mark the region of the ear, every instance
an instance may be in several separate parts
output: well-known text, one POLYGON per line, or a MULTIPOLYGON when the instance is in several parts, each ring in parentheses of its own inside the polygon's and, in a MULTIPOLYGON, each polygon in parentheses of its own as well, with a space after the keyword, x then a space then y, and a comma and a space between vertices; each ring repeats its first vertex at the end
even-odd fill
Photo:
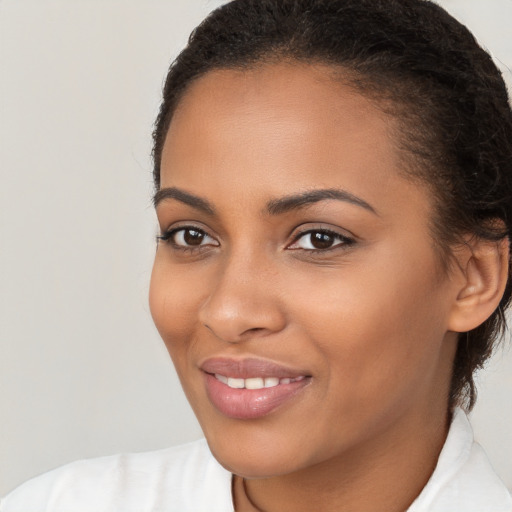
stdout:
POLYGON ((466 332, 477 327, 490 317, 499 305, 507 283, 509 268, 509 242, 507 238, 497 242, 472 237, 466 240, 466 244, 455 254, 461 273, 460 286, 450 316, 448 329, 455 332, 466 332))

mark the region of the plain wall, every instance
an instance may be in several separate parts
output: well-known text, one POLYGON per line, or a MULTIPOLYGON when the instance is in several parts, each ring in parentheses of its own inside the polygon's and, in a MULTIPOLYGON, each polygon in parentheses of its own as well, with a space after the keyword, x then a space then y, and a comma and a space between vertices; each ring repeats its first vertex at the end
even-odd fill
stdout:
MULTIPOLYGON (((185 0, 2 0, 0 8, 0 495, 32 476, 72 460, 120 452, 150 450, 194 439, 202 434, 184 398, 168 356, 151 321, 147 300, 151 262, 155 247, 156 223, 151 204, 151 129, 158 107, 162 81, 170 60, 184 44, 191 29, 221 1, 185 0)), ((512 353, 499 353, 481 376, 481 395, 473 416, 476 433, 505 482, 512 488, 512 353)), ((510 35, 512 0, 446 0, 441 3, 470 26, 504 68, 512 63, 512 39, 510 35)))

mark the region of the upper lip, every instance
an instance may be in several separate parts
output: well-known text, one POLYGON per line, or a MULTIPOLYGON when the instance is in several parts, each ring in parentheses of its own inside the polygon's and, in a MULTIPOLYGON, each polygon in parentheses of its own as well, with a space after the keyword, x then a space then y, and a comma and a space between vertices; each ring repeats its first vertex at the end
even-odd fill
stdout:
POLYGON ((224 357, 208 358, 200 365, 200 369, 205 372, 211 374, 219 374, 227 377, 240 378, 244 379, 258 377, 265 378, 269 377, 286 378, 296 378, 302 376, 308 376, 308 374, 298 369, 290 368, 268 360, 257 358, 234 359, 224 357))

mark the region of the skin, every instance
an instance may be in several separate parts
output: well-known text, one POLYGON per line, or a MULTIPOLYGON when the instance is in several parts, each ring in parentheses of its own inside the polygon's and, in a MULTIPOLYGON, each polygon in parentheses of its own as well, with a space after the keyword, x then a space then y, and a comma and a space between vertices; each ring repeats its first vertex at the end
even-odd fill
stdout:
POLYGON ((214 215, 171 196, 158 202, 157 214, 161 232, 189 225, 206 233, 202 245, 183 248, 183 236, 159 242, 150 286, 150 305, 154 321, 170 353, 184 389, 216 458, 231 472, 246 478, 247 501, 236 482, 235 503, 238 510, 292 511, 331 510, 396 512, 406 510, 429 479, 445 439, 449 420, 447 400, 457 335, 450 329, 466 278, 457 265, 449 273, 442 271, 429 230, 433 204, 427 189, 404 178, 398 170, 404 161, 391 135, 393 122, 365 98, 332 79, 329 67, 279 63, 242 71, 225 70, 209 72, 189 87, 171 123, 162 155, 162 189, 174 187, 207 201, 215 211, 214 215), (242 420, 225 417, 207 399, 200 363, 210 357, 260 357, 302 370, 312 377, 308 385, 294 398, 261 419, 242 420), (326 199, 273 215, 268 212, 268 201, 320 189, 343 190, 364 201, 370 208, 346 200, 326 199), (311 251, 311 237, 298 232, 326 229, 339 234, 330 249, 311 251))

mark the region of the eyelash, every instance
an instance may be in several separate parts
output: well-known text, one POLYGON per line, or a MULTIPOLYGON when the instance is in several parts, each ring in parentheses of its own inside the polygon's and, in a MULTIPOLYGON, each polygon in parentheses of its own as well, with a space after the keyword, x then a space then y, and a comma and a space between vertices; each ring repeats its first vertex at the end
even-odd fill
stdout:
POLYGON ((203 229, 199 228, 195 226, 181 226, 176 228, 169 230, 165 232, 161 235, 157 236, 157 240, 168 244, 172 246, 176 250, 186 252, 195 252, 200 250, 204 250, 205 246, 209 245, 211 244, 202 244, 194 246, 187 246, 178 244, 173 240, 174 236, 180 232, 193 231, 202 235, 214 239, 203 229))
POLYGON ((303 250, 308 253, 325 253, 330 251, 349 247, 355 243, 354 239, 341 234, 335 231, 329 229, 323 228, 317 228, 313 229, 308 229, 301 232, 296 235, 293 241, 288 247, 289 250, 303 250), (327 235, 331 237, 339 242, 327 248, 321 249, 310 249, 298 248, 290 249, 290 246, 296 244, 299 240, 307 235, 311 235, 314 233, 319 233, 323 235, 327 235))
MULTIPOLYGON (((295 236, 292 243, 286 247, 290 250, 302 250, 308 253, 325 253, 330 251, 349 247, 355 243, 354 239, 341 234, 335 231, 323 228, 303 230, 295 236), (289 248, 296 244, 299 240, 307 235, 311 235, 314 233, 320 233, 331 237, 339 242, 329 247, 321 249, 305 249, 300 247, 294 248, 289 248)), ((194 252, 199 251, 213 244, 201 244, 194 246, 179 245, 172 238, 180 232, 193 231, 202 235, 214 239, 206 231, 195 226, 181 226, 165 232, 161 235, 157 236, 157 240, 171 245, 173 249, 185 252, 194 252)))

